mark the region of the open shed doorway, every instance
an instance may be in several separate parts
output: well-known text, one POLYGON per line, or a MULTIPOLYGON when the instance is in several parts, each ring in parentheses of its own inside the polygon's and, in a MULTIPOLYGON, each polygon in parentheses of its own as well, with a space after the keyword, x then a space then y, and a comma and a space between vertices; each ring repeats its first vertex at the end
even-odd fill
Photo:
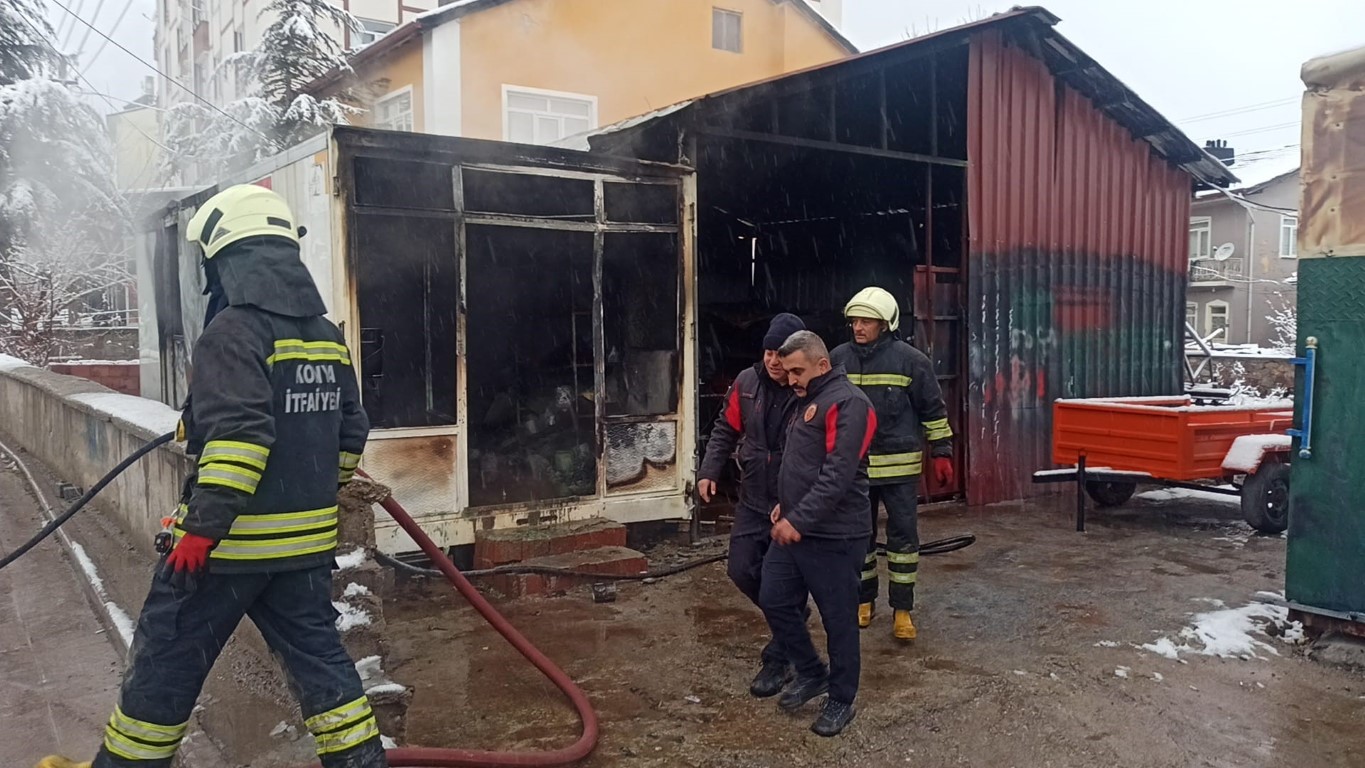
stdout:
MULTIPOLYGON (((698 128, 694 153, 698 182, 699 435, 707 435, 735 375, 758 359, 768 320, 778 312, 795 312, 833 348, 850 339, 842 308, 855 291, 873 284, 891 291, 901 303, 900 336, 930 356, 942 387, 955 435, 961 435, 965 402, 964 274, 966 245, 967 47, 962 47, 822 82, 801 90, 756 90, 750 102, 722 113, 724 124, 698 128)), ((920 488, 924 499, 948 499, 962 494, 963 448, 957 439, 958 482, 947 488, 927 480, 920 488)), ((704 515, 724 518, 724 503, 704 515)))

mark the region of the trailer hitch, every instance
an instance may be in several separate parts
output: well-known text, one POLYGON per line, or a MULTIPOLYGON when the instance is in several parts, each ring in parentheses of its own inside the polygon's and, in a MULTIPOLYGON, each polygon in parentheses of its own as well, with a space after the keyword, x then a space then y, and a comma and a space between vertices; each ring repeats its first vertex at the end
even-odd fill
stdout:
POLYGON ((1300 449, 1297 456, 1302 459, 1312 459, 1311 441, 1313 417, 1313 401, 1318 345, 1317 337, 1309 336, 1305 341, 1305 356, 1292 359, 1294 365, 1304 367, 1304 376, 1302 418, 1302 428, 1293 428, 1286 430, 1287 434, 1300 439, 1300 449))

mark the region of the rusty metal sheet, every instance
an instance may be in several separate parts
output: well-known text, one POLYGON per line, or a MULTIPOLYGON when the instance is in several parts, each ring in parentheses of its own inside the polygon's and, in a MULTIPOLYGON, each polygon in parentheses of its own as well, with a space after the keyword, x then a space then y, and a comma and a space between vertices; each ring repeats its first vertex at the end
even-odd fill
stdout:
POLYGON ((1302 259, 1346 256, 1365 257, 1365 217, 1358 214, 1365 209, 1365 47, 1355 50, 1312 60, 1304 65, 1302 75, 1308 90, 1304 97, 1302 189, 1299 254, 1302 259))
POLYGON ((1031 471, 1050 466, 1051 402, 1060 397, 1174 394, 1180 392, 1188 213, 1192 179, 1076 91, 1058 81, 1043 62, 1009 43, 1000 32, 986 31, 973 38, 969 72, 969 233, 967 324, 968 378, 968 500, 975 505, 1013 499, 1039 492, 1029 481, 1031 471))

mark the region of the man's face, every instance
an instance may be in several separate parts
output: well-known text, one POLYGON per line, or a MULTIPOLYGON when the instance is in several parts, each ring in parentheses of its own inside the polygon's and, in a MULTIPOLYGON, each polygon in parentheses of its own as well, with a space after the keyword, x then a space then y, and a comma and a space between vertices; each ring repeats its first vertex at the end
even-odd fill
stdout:
POLYGON ((855 342, 859 344, 868 344, 874 342, 879 338, 883 331, 884 321, 868 318, 855 317, 850 319, 850 324, 855 342))
POLYGON ((781 357, 776 350, 764 350, 763 362, 768 375, 776 382, 784 386, 788 383, 786 370, 783 366, 781 357))
POLYGON ((805 397, 807 393, 807 387, 812 380, 827 373, 832 369, 828 358, 823 358, 813 363, 804 351, 798 350, 790 355, 783 357, 781 361, 787 373, 789 383, 798 397, 805 397))

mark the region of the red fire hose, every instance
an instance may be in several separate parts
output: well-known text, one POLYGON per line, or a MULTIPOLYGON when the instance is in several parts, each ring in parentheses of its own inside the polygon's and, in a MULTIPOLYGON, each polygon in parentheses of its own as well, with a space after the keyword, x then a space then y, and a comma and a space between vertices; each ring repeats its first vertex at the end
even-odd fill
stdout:
POLYGON ((390 496, 380 504, 455 588, 492 627, 565 694, 576 710, 582 723, 581 737, 573 744, 559 750, 528 752, 503 752, 440 748, 398 748, 386 751, 391 768, 441 767, 446 768, 477 768, 511 766, 543 768, 571 764, 589 755, 595 747, 599 736, 598 718, 588 698, 566 673, 528 640, 480 594, 396 500, 390 496))

